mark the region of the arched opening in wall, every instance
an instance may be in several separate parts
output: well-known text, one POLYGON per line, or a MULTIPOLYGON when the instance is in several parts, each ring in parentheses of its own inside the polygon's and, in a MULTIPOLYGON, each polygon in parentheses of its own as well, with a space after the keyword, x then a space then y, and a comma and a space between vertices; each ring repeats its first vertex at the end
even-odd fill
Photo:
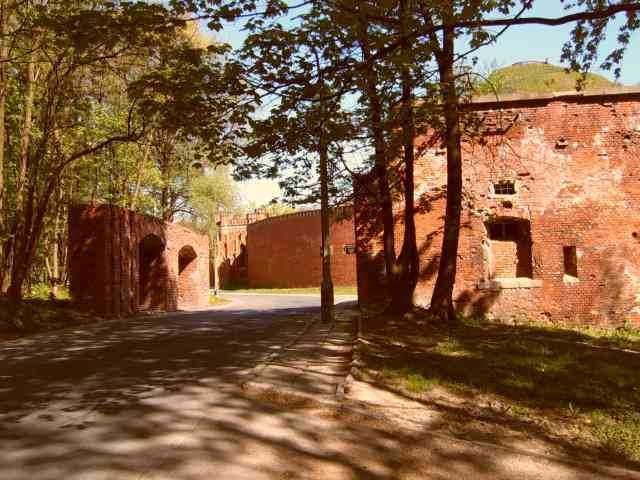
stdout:
POLYGON ((241 243, 240 246, 240 252, 237 258, 237 266, 240 268, 246 268, 247 266, 247 256, 246 247, 245 245, 241 243))
POLYGON ((498 217, 485 224, 490 246, 490 252, 488 270, 488 278, 532 278, 532 246, 530 222, 526 219, 498 217))
POLYGON ((197 262, 197 254, 192 246, 186 245, 179 250, 178 257, 178 307, 181 308, 198 305, 198 299, 197 262))
POLYGON ((153 234, 149 234, 140 241, 139 248, 139 290, 138 309, 143 310, 154 310, 166 308, 167 279, 167 272, 166 263, 164 258, 165 242, 157 235, 153 234))

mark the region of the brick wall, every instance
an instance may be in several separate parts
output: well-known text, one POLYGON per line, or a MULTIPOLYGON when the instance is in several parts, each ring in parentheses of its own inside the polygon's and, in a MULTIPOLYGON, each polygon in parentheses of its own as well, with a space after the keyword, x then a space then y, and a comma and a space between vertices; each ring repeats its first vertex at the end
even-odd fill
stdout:
POLYGON ((247 241, 247 223, 253 220, 253 216, 228 216, 221 219, 218 223, 218 231, 217 252, 215 264, 215 269, 218 279, 217 284, 222 288, 230 288, 246 286, 248 282, 247 253, 246 251, 247 241))
MULTIPOLYGON (((269 288, 319 287, 321 280, 321 236, 320 215, 318 210, 297 212, 268 218, 264 211, 259 210, 246 216, 222 215, 218 223, 218 254, 215 262, 219 288, 230 288, 242 286, 269 288)), ((355 252, 346 253, 345 246, 355 246, 354 226, 351 211, 342 209, 339 214, 340 219, 332 223, 332 276, 335 285, 346 286, 355 286, 357 282, 355 252)))
POLYGON ((68 224, 69 232, 69 261, 70 287, 72 298, 85 307, 107 317, 127 316, 143 310, 163 310, 172 311, 206 306, 208 302, 209 270, 209 245, 208 238, 180 225, 163 222, 159 219, 110 205, 77 205, 70 208, 68 224), (180 272, 180 252, 191 255, 191 262, 180 272))
MULTIPOLYGON (((319 211, 304 211, 265 219, 248 225, 247 242, 249 277, 249 285, 253 287, 277 287, 281 288, 302 287, 316 287, 320 285, 322 276, 321 259, 321 228, 319 211)), ((353 219, 347 219, 332 222, 332 274, 334 285, 349 286, 356 285, 355 253, 346 253, 345 246, 354 245, 353 219)))
MULTIPOLYGON (((511 99, 501 102, 478 101, 467 108, 483 122, 480 135, 465 140, 463 147, 464 212, 462 222, 455 296, 459 309, 467 313, 484 313, 501 318, 524 316, 568 323, 620 325, 627 320, 640 325, 640 132, 640 92, 611 93, 553 95, 538 98, 511 99), (502 218, 530 224, 530 239, 517 249, 515 243, 490 239, 485 224, 502 218), (576 246, 578 278, 565 275, 563 248, 576 246), (503 180, 514 181, 516 194, 497 195, 493 185, 503 180), (530 256, 530 272, 518 274, 519 255, 530 256), (493 278, 510 275, 502 282, 493 278)), ((446 183, 446 153, 426 135, 418 140, 424 150, 416 162, 417 236, 421 254, 422 272, 415 295, 416 304, 428 305, 436 275, 444 215, 444 195, 446 183)), ((360 300, 366 303, 382 299, 385 291, 381 254, 379 213, 357 181, 356 222, 360 300)), ((397 221, 396 246, 401 244, 402 224, 397 221)))

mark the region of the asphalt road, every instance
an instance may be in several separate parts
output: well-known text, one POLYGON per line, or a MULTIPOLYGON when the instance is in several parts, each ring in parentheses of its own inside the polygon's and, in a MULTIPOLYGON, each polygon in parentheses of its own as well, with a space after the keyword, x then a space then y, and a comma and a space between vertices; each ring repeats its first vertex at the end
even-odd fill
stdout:
MULTIPOLYGON (((320 295, 302 294, 292 295, 270 294, 233 293, 228 291, 222 291, 219 296, 232 301, 230 303, 222 306, 218 309, 223 312, 228 312, 234 315, 251 315, 256 313, 265 314, 273 314, 292 313, 296 314, 310 312, 320 307, 320 295)), ((353 302, 358 298, 354 296, 336 295, 336 302, 337 305, 353 302)))
MULTIPOLYGON (((205 418, 227 412, 237 406, 242 414, 255 414, 256 408, 239 395, 237 387, 247 373, 266 356, 298 334, 318 305, 318 297, 300 296, 232 295, 231 303, 213 310, 156 317, 109 321, 3 342, 0 349, 0 443, 3 453, 0 463, 0 479, 50 479, 139 478, 154 470, 164 471, 167 461, 174 466, 193 457, 177 453, 176 445, 202 439, 193 433, 205 418)), ((217 427, 207 434, 226 438, 223 428, 217 427)), ((225 441, 220 440, 212 448, 225 448, 225 441)), ((238 442, 240 437, 232 435, 226 441, 238 442)), ((219 452, 218 459, 224 461, 226 456, 219 452)))

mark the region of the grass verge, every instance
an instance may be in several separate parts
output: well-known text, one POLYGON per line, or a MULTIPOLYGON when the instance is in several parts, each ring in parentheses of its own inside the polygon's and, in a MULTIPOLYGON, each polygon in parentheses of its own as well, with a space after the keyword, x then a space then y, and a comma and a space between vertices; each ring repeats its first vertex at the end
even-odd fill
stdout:
POLYGON ((575 329, 530 325, 508 325, 464 320, 456 326, 420 325, 380 318, 374 325, 368 324, 365 330, 362 374, 366 380, 379 384, 385 388, 451 412, 453 421, 501 424, 547 440, 552 437, 565 450, 577 449, 640 466, 640 330, 627 327, 617 330, 575 329))
POLYGON ((211 294, 209 296, 209 304, 215 306, 217 306, 227 304, 231 301, 230 300, 211 294))
MULTIPOLYGON (((315 294, 320 295, 320 287, 309 287, 307 288, 266 288, 244 289, 239 289, 225 290, 231 293, 242 293, 265 294, 315 294)), ((336 286, 334 289, 334 295, 357 295, 357 287, 341 286, 336 286)))

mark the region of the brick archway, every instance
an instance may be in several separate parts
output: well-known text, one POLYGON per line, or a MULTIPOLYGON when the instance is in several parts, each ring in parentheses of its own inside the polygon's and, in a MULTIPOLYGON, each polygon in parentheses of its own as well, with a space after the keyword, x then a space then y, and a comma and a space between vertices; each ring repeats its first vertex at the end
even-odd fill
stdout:
POLYGON ((185 245, 179 250, 178 259, 178 307, 183 308, 193 306, 198 304, 197 260, 198 255, 193 247, 189 245, 185 245))
POLYGON ((139 244, 139 293, 138 308, 141 310, 157 310, 166 308, 167 278, 168 273, 164 256, 165 246, 165 242, 157 235, 153 234, 149 234, 142 239, 139 244))

